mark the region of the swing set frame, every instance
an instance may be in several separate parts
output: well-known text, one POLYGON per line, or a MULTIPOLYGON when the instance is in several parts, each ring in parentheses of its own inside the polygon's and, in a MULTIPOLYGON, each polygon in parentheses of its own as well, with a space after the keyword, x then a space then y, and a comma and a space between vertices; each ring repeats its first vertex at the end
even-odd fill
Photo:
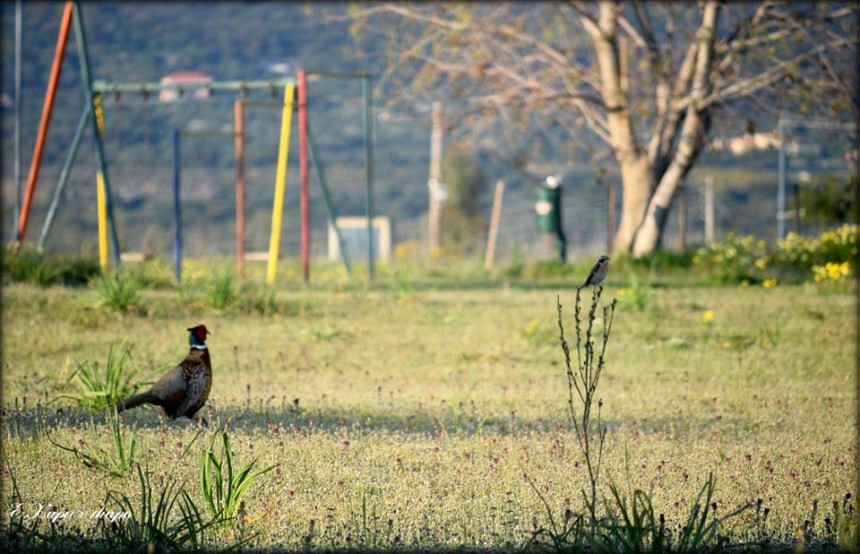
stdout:
MULTIPOLYGON (((146 100, 150 94, 166 89, 178 90, 180 94, 197 89, 236 91, 241 95, 234 101, 235 123, 234 132, 225 136, 235 136, 237 177, 236 182, 236 200, 237 206, 236 229, 237 271, 243 277, 245 259, 244 174, 244 108, 272 104, 246 100, 245 92, 255 89, 284 89, 283 107, 266 281, 270 285, 276 280, 292 112, 298 112, 301 245, 303 282, 309 283, 310 225, 308 160, 314 165, 321 186, 329 220, 336 234, 347 273, 351 275, 351 265, 339 228, 316 144, 310 131, 307 110, 307 83, 309 74, 316 78, 359 78, 362 84, 366 190, 366 213, 368 224, 368 280, 374 279, 374 259, 372 235, 373 205, 373 151, 372 104, 370 92, 370 76, 365 73, 298 72, 296 80, 289 79, 246 81, 213 81, 205 83, 171 83, 149 82, 125 83, 92 80, 79 0, 66 0, 48 88, 23 203, 17 226, 17 247, 23 245, 44 146, 46 140, 69 29, 74 25, 85 95, 85 104, 54 193, 38 243, 43 248, 51 227, 87 124, 91 126, 94 138, 97 167, 97 207, 99 230, 99 261, 104 270, 109 266, 109 256, 115 270, 119 268, 120 256, 107 163, 103 141, 104 128, 101 95, 109 92, 117 96, 125 92, 140 92, 146 100)), ((181 230, 179 137, 183 134, 190 134, 188 130, 174 129, 174 269, 177 280, 181 279, 181 230)))

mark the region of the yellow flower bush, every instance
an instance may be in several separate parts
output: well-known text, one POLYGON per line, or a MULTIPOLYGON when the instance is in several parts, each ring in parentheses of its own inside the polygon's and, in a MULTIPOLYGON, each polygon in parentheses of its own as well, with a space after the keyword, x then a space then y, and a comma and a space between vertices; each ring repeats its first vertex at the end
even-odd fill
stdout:
POLYGON ((745 280, 758 280, 755 273, 762 270, 767 264, 766 242, 758 240, 752 235, 748 235, 741 237, 733 233, 728 233, 723 242, 712 244, 699 250, 694 257, 693 261, 694 265, 702 266, 715 276, 718 281, 725 283, 739 283, 745 280))
POLYGON ((813 279, 815 283, 828 282, 842 282, 847 280, 851 275, 851 267, 849 262, 837 263, 829 262, 822 266, 820 265, 813 266, 813 279))
POLYGON ((816 282, 838 282, 851 276, 852 261, 856 259, 860 250, 860 226, 846 224, 822 233, 817 237, 806 237, 794 232, 788 233, 784 239, 777 241, 774 249, 769 251, 767 242, 751 235, 741 236, 728 233, 723 241, 700 249, 693 258, 694 265, 702 267, 718 281, 725 283, 760 283, 767 289, 779 285, 773 274, 778 274, 780 279, 791 278, 792 271, 796 280, 806 279, 809 271, 816 282))
POLYGON ((838 263, 847 262, 857 257, 860 240, 860 226, 846 224, 834 229, 824 232, 817 238, 807 238, 792 232, 777 243, 777 248, 774 254, 774 261, 782 266, 786 266, 796 269, 810 269, 814 266, 824 266, 828 263, 838 263))

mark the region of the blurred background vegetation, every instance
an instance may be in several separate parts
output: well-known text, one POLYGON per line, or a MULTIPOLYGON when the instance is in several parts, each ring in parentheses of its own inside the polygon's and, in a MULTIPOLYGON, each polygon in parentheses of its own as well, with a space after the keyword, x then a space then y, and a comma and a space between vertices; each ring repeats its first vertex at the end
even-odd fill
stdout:
MULTIPOLYGON (((387 60, 365 53, 383 50, 378 36, 352 34, 346 3, 161 3, 149 10, 136 3, 83 3, 95 79, 113 81, 156 81, 175 70, 205 71, 218 80, 272 79, 295 75, 295 71, 365 71, 379 77, 387 60)), ((488 144, 466 144, 446 136, 445 177, 450 195, 442 214, 443 253, 448 258, 469 258, 482 253, 492 201, 491 183, 504 178, 506 185, 497 259, 549 259, 554 256, 534 226, 534 192, 547 174, 564 174, 564 225, 572 259, 589 259, 606 249, 607 185, 620 185, 616 167, 586 135, 571 143, 561 128, 536 128, 525 146, 500 139, 488 144)), ((122 248, 167 258, 171 251, 171 132, 177 128, 232 130, 234 94, 216 92, 207 102, 186 98, 170 104, 136 94, 105 95, 106 143, 122 248)), ((712 148, 688 177, 686 187, 686 238, 679 237, 678 202, 673 206, 664 247, 671 250, 703 243, 705 179, 714 181, 717 239, 730 232, 775 239, 777 151, 770 149, 738 155, 712 148)), ((426 248, 427 182, 430 152, 430 106, 417 105, 408 113, 390 108, 390 87, 379 85, 374 92, 376 213, 392 217, 394 245, 424 255, 426 248)), ((321 79, 310 82, 309 115, 338 215, 363 215, 365 206, 361 87, 356 80, 321 79)), ((183 194, 187 256, 233 253, 235 149, 232 139, 193 137, 183 141, 183 194)), ((845 140, 831 132, 810 130, 796 132, 797 149, 787 160, 790 185, 803 170, 811 176, 788 201, 800 203, 801 220, 790 222, 790 230, 813 235, 853 217, 856 186, 850 184, 845 140)), ((246 110, 248 250, 267 249, 280 117, 276 107, 246 110)), ((55 3, 24 3, 23 173, 29 165, 63 5, 55 3)), ((74 39, 70 38, 29 230, 32 241, 38 235, 84 102, 74 39)), ((47 247, 52 252, 93 255, 96 243, 93 144, 85 137, 47 247)), ((14 236, 13 128, 14 2, 2 4, 2 148, 3 238, 8 241, 14 236)), ((288 258, 298 254, 297 148, 291 148, 282 250, 288 258)), ((316 175, 311 176, 312 255, 324 257, 327 246, 326 213, 316 175)), ((740 110, 736 118, 715 122, 716 137, 739 137, 752 118, 760 131, 776 127, 752 106, 740 110)), ((283 91, 249 92, 250 100, 277 100, 283 91)))

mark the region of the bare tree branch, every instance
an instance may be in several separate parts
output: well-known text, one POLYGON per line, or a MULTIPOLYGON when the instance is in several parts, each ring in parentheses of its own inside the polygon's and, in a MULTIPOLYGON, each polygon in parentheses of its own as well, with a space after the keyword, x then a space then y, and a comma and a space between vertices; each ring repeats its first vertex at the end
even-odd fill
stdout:
POLYGON ((713 122, 733 107, 751 102, 772 108, 778 105, 801 106, 817 93, 816 109, 856 107, 857 5, 846 2, 794 4, 780 0, 736 3, 711 0, 692 3, 656 3, 604 0, 593 2, 538 3, 525 8, 519 3, 372 3, 354 12, 361 28, 385 35, 389 61, 380 86, 403 88, 414 105, 416 96, 425 100, 447 96, 454 99, 451 109, 460 109, 464 131, 474 134, 486 130, 496 136, 517 137, 514 127, 535 137, 556 124, 575 137, 586 127, 609 146, 621 170, 623 207, 617 247, 628 251, 634 239, 643 246, 659 234, 659 210, 667 210, 679 181, 697 161, 713 122), (628 41, 630 63, 622 63, 619 41, 628 41))

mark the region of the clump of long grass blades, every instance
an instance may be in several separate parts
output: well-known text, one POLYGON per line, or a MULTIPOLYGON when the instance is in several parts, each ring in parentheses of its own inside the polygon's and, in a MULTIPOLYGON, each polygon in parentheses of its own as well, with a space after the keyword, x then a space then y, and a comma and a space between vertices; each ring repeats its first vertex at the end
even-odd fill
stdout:
POLYGON ((111 407, 106 410, 107 422, 111 432, 110 449, 99 447, 87 446, 86 448, 70 447, 55 442, 49 437, 50 442, 63 450, 70 452, 87 467, 105 471, 112 476, 118 477, 131 471, 134 467, 135 456, 137 451, 137 443, 133 433, 129 438, 124 433, 117 413, 115 408, 111 407))
POLYGON ((223 310, 233 303, 236 297, 235 283, 233 276, 227 271, 218 274, 209 281, 206 286, 206 302, 213 308, 217 310, 223 310))
POLYGON ((251 314, 268 315, 276 314, 282 312, 282 307, 276 298, 274 291, 269 288, 263 288, 251 282, 241 284, 239 295, 236 298, 235 304, 239 312, 251 314))
POLYGON ((99 519, 103 537, 121 551, 154 552, 179 551, 201 551, 204 545, 204 531, 215 522, 206 520, 186 490, 172 478, 167 478, 159 490, 154 487, 148 470, 144 471, 138 463, 137 470, 141 498, 137 503, 124 493, 112 490, 107 495, 105 504, 111 512, 122 515, 112 521, 105 518, 99 519))
POLYGON ((243 498, 251 484, 261 475, 275 468, 276 464, 257 471, 252 471, 258 460, 256 457, 239 469, 235 469, 232 450, 226 431, 220 431, 221 445, 219 456, 215 454, 215 442, 218 435, 213 435, 208 449, 203 453, 200 463, 200 484, 203 497, 213 519, 228 520, 234 518, 239 513, 243 498))
POLYGON ((82 406, 88 409, 97 411, 114 406, 122 399, 138 391, 140 384, 134 384, 134 378, 139 372, 131 354, 131 349, 123 346, 119 348, 112 343, 103 371, 100 370, 97 362, 86 361, 78 364, 76 368, 68 377, 68 381, 75 381, 81 392, 59 395, 58 398, 69 398, 75 400, 82 406))
POLYGON ((729 546, 729 537, 719 534, 726 521, 735 517, 751 506, 745 505, 723 516, 717 516, 716 505, 712 502, 715 489, 714 474, 710 474, 691 505, 686 519, 675 535, 666 526, 664 514, 655 511, 650 493, 640 489, 633 491, 631 503, 615 484, 610 484, 611 499, 603 497, 606 516, 602 529, 612 551, 625 552, 682 552, 719 551, 729 546))
POLYGON ((134 278, 126 275, 104 273, 99 277, 94 280, 96 289, 99 295, 97 306, 109 309, 118 312, 126 312, 138 305, 140 286, 134 278))

